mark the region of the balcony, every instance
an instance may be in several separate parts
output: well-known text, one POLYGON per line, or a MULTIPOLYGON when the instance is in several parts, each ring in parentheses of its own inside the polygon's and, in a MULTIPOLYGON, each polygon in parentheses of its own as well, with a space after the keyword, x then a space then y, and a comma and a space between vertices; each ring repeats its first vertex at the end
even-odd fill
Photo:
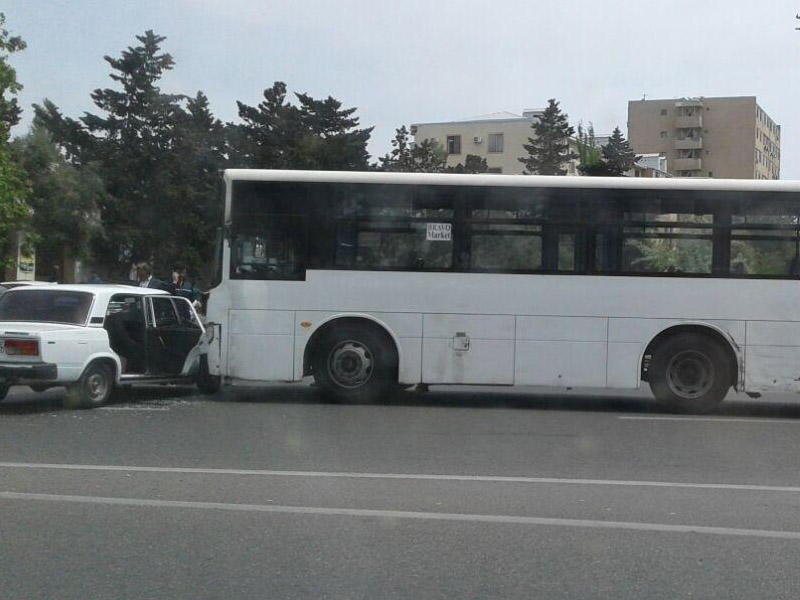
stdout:
POLYGON ((686 116, 680 116, 676 117, 675 122, 675 128, 681 129, 702 128, 702 115, 698 115, 686 116))
POLYGON ((702 159, 698 158, 681 158, 672 160, 671 170, 676 171, 694 171, 702 169, 702 159))
POLYGON ((683 139, 675 139, 673 145, 674 149, 678 150, 689 149, 702 149, 703 145, 703 141, 702 138, 687 138, 683 139))

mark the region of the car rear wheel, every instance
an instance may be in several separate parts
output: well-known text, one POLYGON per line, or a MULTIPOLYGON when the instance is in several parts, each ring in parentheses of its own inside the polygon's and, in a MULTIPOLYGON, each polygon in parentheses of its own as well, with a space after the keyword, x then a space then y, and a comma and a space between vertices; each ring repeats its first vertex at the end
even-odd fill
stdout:
POLYGON ((108 402, 112 394, 115 382, 112 369, 107 364, 95 362, 89 365, 86 369, 78 382, 68 387, 67 400, 66 404, 70 407, 81 408, 92 408, 102 406, 108 402))

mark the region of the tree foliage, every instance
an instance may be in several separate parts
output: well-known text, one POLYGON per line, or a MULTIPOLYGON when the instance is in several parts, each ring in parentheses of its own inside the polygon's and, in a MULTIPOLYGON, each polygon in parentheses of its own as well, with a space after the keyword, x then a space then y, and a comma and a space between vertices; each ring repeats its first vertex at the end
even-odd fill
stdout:
POLYGON ((528 143, 522 146, 529 155, 518 159, 525 167, 525 174, 554 175, 565 175, 567 171, 564 164, 578 157, 569 149, 569 139, 575 132, 573 127, 568 124, 568 116, 561 111, 559 104, 555 99, 550 99, 547 107, 540 118, 534 120, 532 124, 533 136, 528 138, 528 143))
POLYGON ((428 139, 416 143, 411 141, 409 131, 404 125, 396 130, 394 138, 391 143, 392 149, 389 153, 380 158, 376 168, 383 171, 427 173, 440 173, 445 171, 447 156, 444 150, 437 144, 428 139))
POLYGON ((201 229, 207 221, 211 203, 219 203, 208 192, 208 173, 220 167, 219 139, 210 140, 222 126, 210 115, 206 98, 201 94, 192 99, 162 92, 159 81, 175 65, 172 56, 160 49, 165 38, 149 30, 136 38, 139 43, 124 50, 119 58, 105 57, 117 88, 96 89, 90 96, 101 113, 87 113, 78 120, 63 116, 55 105, 46 99, 42 106, 35 106, 37 123, 45 126, 70 160, 80 168, 95 165, 105 185, 105 193, 99 202, 104 234, 95 239, 95 259, 112 275, 121 276, 127 273, 131 260, 153 260, 156 272, 165 272, 177 261, 187 261, 191 269, 198 269, 211 242, 201 229))
POLYGON ((10 65, 10 55, 25 49, 26 43, 18 36, 11 36, 5 25, 5 16, 0 12, 0 268, 6 265, 5 257, 9 252, 10 236, 23 226, 29 214, 29 208, 26 201, 30 193, 30 187, 24 172, 13 159, 9 145, 10 129, 19 122, 21 111, 18 102, 17 95, 23 86, 18 82, 15 69, 10 65))
POLYGON ((68 259, 84 259, 88 257, 90 240, 99 230, 99 217, 97 207, 104 194, 103 184, 93 164, 81 170, 66 161, 46 129, 36 125, 27 136, 14 140, 12 147, 17 160, 27 173, 31 184, 30 204, 32 211, 29 227, 35 234, 31 240, 36 250, 38 264, 45 266, 45 271, 52 271, 57 265, 63 273, 68 259))
POLYGON ((616 176, 620 176, 632 169, 637 159, 637 157, 628 140, 624 138, 619 127, 615 127, 608 141, 602 148, 602 153, 605 164, 610 174, 616 176))
POLYGON ((477 155, 467 154, 464 163, 459 163, 453 167, 448 167, 446 172, 454 173, 475 174, 488 173, 488 167, 487 160, 483 157, 477 155))
POLYGON ((318 100, 305 93, 296 93, 297 105, 291 104, 287 98, 287 88, 285 83, 278 81, 263 91, 263 100, 256 107, 237 101, 239 115, 243 122, 232 138, 233 151, 239 162, 238 166, 261 168, 328 170, 366 170, 368 166, 367 144, 373 128, 359 129, 359 118, 355 116, 356 108, 342 108, 341 102, 329 96, 323 100, 318 100))

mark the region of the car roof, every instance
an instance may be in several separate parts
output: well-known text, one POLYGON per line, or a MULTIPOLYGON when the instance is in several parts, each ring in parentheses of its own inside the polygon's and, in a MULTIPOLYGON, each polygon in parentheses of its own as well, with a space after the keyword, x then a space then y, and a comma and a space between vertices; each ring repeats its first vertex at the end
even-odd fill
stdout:
MULTIPOLYGON (((59 284, 48 286, 44 289, 50 290, 82 292, 91 293, 97 295, 113 295, 117 294, 140 295, 169 295, 167 291, 151 288, 144 288, 132 285, 108 284, 59 284)), ((12 289, 17 293, 28 293, 42 290, 43 288, 39 286, 20 286, 12 289)))

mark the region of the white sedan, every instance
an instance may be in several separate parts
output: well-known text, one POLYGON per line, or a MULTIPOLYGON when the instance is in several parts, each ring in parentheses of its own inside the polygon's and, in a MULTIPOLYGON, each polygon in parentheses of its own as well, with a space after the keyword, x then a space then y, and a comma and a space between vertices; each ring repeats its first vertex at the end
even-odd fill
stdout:
POLYGON ((108 402, 116 386, 135 383, 196 383, 202 391, 212 393, 219 388, 219 379, 209 375, 207 356, 209 342, 203 325, 189 301, 158 290, 128 286, 98 285, 56 285, 52 286, 19 286, 0 295, 0 400, 4 399, 11 385, 27 385, 38 391, 57 386, 67 386, 69 404, 85 407, 99 406, 108 402))

